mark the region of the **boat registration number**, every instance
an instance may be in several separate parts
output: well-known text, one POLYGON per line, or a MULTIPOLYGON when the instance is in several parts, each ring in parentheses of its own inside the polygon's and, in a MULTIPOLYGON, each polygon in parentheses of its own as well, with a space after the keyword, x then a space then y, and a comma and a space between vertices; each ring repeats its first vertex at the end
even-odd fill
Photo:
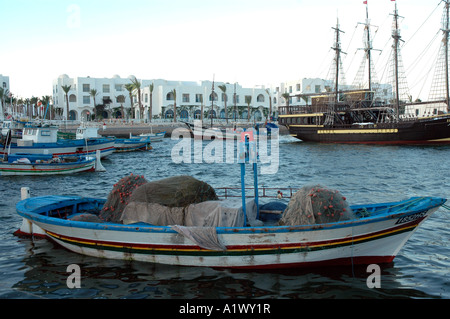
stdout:
POLYGON ((422 211, 424 212, 420 212, 406 216, 399 218, 399 219, 396 223, 396 224, 400 224, 410 222, 426 216, 427 211, 422 211))

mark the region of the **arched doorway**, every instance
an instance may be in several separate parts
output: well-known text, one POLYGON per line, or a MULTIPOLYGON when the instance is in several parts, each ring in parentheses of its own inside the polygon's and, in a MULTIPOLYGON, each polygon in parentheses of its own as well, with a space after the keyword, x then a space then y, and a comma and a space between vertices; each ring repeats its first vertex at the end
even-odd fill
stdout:
POLYGON ((172 119, 174 118, 174 114, 173 110, 169 109, 171 110, 167 110, 165 113, 165 118, 168 119, 172 119))

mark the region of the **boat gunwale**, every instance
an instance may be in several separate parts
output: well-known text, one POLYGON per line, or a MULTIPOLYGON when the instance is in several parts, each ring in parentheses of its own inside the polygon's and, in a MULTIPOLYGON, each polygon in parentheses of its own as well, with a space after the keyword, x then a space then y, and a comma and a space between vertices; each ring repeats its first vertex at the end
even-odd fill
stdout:
MULTIPOLYGON (((108 231, 140 232, 151 233, 178 233, 172 227, 176 225, 163 226, 159 226, 142 223, 137 223, 125 225, 116 223, 106 222, 99 223, 91 222, 76 221, 50 216, 44 216, 47 212, 70 207, 74 207, 81 204, 92 203, 98 206, 99 210, 106 200, 104 199, 80 197, 78 196, 43 196, 23 200, 16 204, 16 209, 18 214, 24 218, 43 223, 66 227, 108 231), (26 209, 25 205, 31 200, 42 199, 62 199, 31 209, 26 209)), ((401 204, 413 199, 431 200, 433 205, 422 205, 415 209, 405 209, 395 212, 382 212, 372 216, 323 224, 284 226, 270 225, 242 227, 215 227, 217 234, 230 234, 234 233, 247 234, 270 233, 285 233, 327 230, 360 226, 403 217, 425 212, 425 213, 432 209, 437 209, 445 203, 447 199, 436 197, 413 197, 402 201, 386 203, 363 205, 355 205, 351 206, 352 209, 382 206, 392 206, 396 204, 401 204)), ((79 213, 71 213, 74 215, 79 213)))

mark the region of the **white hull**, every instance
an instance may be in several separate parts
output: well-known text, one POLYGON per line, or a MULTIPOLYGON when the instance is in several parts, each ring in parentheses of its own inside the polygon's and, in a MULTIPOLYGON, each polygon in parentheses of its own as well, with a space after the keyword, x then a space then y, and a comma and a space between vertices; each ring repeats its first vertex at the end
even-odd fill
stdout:
POLYGON ((318 265, 361 264, 391 262, 408 239, 420 224, 445 202, 432 204, 430 199, 430 204, 427 209, 412 210, 402 213, 394 213, 329 224, 301 226, 223 227, 214 228, 217 239, 226 250, 214 250, 202 248, 193 240, 179 233, 170 226, 127 225, 104 223, 90 223, 69 221, 23 212, 18 204, 18 213, 42 230, 43 234, 69 250, 81 254, 103 258, 133 260, 173 265, 236 268, 272 268, 305 267, 318 265))

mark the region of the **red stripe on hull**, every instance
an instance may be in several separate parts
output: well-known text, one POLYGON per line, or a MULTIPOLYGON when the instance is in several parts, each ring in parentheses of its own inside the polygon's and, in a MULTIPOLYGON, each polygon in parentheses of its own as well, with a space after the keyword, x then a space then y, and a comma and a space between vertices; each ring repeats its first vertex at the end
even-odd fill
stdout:
MULTIPOLYGON (((232 269, 249 270, 255 269, 262 270, 280 269, 293 268, 305 268, 328 267, 345 266, 358 265, 381 264, 385 264, 392 263, 396 256, 365 256, 361 257, 352 257, 335 259, 315 262, 307 262, 284 264, 272 264, 264 265, 250 266, 228 267, 232 269)), ((216 267, 213 268, 221 269, 216 267)))
MULTIPOLYGON (((344 238, 333 240, 327 240, 316 242, 280 244, 237 245, 231 245, 227 246, 227 250, 246 250, 250 247, 254 249, 285 249, 301 247, 309 247, 325 245, 335 245, 343 242, 347 242, 350 240, 355 242, 370 237, 378 237, 392 232, 396 232, 406 228, 416 227, 425 217, 403 224, 399 226, 372 233, 353 237, 354 238, 344 238)), ((207 249, 203 249, 196 245, 172 245, 150 244, 126 243, 122 242, 100 241, 60 235, 52 232, 48 232, 49 236, 75 242, 83 242, 95 245, 102 245, 106 246, 111 245, 116 246, 120 246, 124 248, 145 249, 184 250, 188 250, 207 251, 207 249)))

